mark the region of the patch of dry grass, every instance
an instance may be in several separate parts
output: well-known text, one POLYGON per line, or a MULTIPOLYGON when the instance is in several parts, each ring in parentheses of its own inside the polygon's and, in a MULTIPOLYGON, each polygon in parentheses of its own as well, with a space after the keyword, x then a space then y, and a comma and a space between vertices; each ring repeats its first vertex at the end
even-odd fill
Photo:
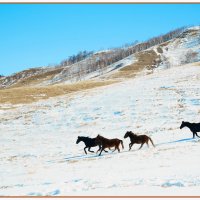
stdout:
POLYGON ((25 86, 29 86, 33 85, 38 84, 44 81, 51 80, 55 75, 60 73, 63 69, 64 68, 59 68, 57 69, 56 69, 42 73, 38 74, 25 78, 21 80, 17 83, 11 86, 12 88, 25 86))
POLYGON ((110 80, 107 81, 84 81, 77 83, 73 84, 61 85, 57 85, 42 87, 19 87, 15 88, 1 89, 0 92, 0 102, 1 104, 8 103, 14 104, 29 103, 35 102, 42 99, 48 99, 48 98, 67 94, 80 91, 102 86, 108 85, 111 84, 116 83, 116 81, 110 80))
POLYGON ((165 42, 159 45, 162 47, 164 47, 168 45, 168 43, 169 45, 171 41, 166 41, 168 42, 165 42))
POLYGON ((194 63, 191 64, 195 66, 200 66, 200 62, 196 62, 194 63))
POLYGON ((46 86, 41 87, 36 85, 46 80, 50 80, 54 76, 62 71, 61 68, 50 71, 40 74, 25 78, 16 84, 9 88, 0 90, 0 104, 10 103, 11 104, 15 104, 30 103, 35 102, 39 100, 46 99, 53 97, 72 93, 93 88, 107 85, 112 84, 117 82, 116 78, 132 78, 139 72, 145 68, 152 69, 158 62, 160 58, 156 53, 156 52, 152 50, 141 52, 136 54, 137 62, 136 62, 121 69, 117 72, 109 76, 107 80, 101 81, 95 80, 91 81, 83 81, 78 83, 70 84, 65 84, 61 85, 61 84, 46 86))
POLYGON ((116 73, 111 75, 111 78, 132 78, 137 75, 137 73, 141 71, 146 68, 149 69, 153 69, 155 65, 159 63, 160 57, 161 56, 157 55, 155 51, 151 50, 147 51, 146 51, 135 54, 137 61, 136 62, 121 69, 117 72, 116 73))

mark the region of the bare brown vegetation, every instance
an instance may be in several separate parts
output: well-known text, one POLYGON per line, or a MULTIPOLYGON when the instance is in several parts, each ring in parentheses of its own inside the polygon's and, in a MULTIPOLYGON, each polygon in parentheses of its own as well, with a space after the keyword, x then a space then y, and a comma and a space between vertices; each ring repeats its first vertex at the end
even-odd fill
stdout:
POLYGON ((170 42, 171 41, 166 41, 168 42, 165 42, 159 45, 162 47, 163 47, 167 46, 170 42))
POLYGON ((197 36, 198 34, 198 30, 193 29, 190 29, 186 30, 181 34, 177 37, 182 38, 183 38, 187 35, 193 36, 197 36))
POLYGON ((156 54, 156 52, 152 50, 147 51, 141 52, 136 54, 137 62, 136 62, 121 69, 116 73, 111 76, 113 78, 130 78, 134 77, 137 73, 146 68, 148 69, 152 69, 156 67, 159 64, 160 60, 160 56, 156 54))
POLYGON ((1 104, 6 103, 17 104, 26 103, 30 103, 43 99, 48 99, 49 97, 53 97, 61 95, 69 94, 71 93, 89 89, 102 86, 108 85, 117 82, 115 81, 103 81, 99 82, 95 81, 86 81, 74 84, 62 85, 58 85, 43 87, 24 87, 14 88, 4 89, 0 90, 0 102, 1 104))
POLYGON ((197 62, 193 65, 200 66, 200 62, 197 62))
POLYGON ((21 80, 16 84, 11 87, 17 87, 26 86, 38 84, 42 82, 43 81, 51 80, 56 74, 60 73, 63 69, 64 68, 60 68, 53 70, 45 72, 46 73, 37 74, 27 78, 21 80))
MULTIPOLYGON (((12 87, 5 89, 0 90, 0 103, 9 103, 14 104, 27 103, 31 103, 43 99, 49 99, 47 98, 71 93, 92 88, 111 84, 116 82, 116 80, 92 81, 82 81, 74 84, 60 85, 52 85, 44 87, 30 87, 36 84, 46 80, 50 80, 56 74, 61 72, 63 70, 60 68, 54 70, 28 77, 20 81, 12 87)), ((155 67, 159 59, 159 55, 157 55, 155 51, 151 50, 142 52, 136 54, 138 61, 131 65, 127 66, 123 68, 118 72, 113 74, 110 78, 129 78, 133 77, 140 71, 145 68, 151 69, 151 68, 155 67)))

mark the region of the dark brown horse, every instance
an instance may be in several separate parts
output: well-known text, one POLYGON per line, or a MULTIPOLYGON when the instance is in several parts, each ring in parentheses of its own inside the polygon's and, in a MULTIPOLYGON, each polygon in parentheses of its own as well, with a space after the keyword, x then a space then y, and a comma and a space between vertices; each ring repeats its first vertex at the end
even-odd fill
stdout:
POLYGON ((183 127, 188 127, 193 134, 193 139, 195 136, 195 135, 200 138, 200 136, 198 136, 197 132, 200 132, 200 123, 194 123, 186 122, 182 121, 182 123, 180 127, 180 129, 185 128, 183 127))
POLYGON ((129 151, 130 151, 134 143, 135 144, 141 144, 140 148, 138 149, 141 149, 145 142, 149 148, 149 143, 148 145, 149 139, 154 147, 155 147, 155 146, 151 138, 146 135, 137 135, 135 134, 131 131, 127 131, 125 135, 124 134, 124 138, 125 138, 129 137, 131 142, 129 145, 129 151))
POLYGON ((96 152, 100 151, 99 157, 104 149, 105 151, 105 148, 109 148, 110 149, 111 147, 115 147, 115 150, 114 148, 113 152, 117 149, 119 153, 120 151, 119 146, 121 143, 122 147, 123 148, 124 148, 123 143, 123 141, 119 139, 115 138, 113 139, 109 139, 102 137, 104 136, 98 135, 96 138, 96 143, 102 146, 100 147, 102 148, 98 148, 100 149, 96 152))

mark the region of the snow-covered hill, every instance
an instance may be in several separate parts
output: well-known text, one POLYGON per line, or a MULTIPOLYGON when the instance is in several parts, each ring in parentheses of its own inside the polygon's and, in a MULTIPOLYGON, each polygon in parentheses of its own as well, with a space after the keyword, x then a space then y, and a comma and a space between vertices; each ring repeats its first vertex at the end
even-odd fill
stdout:
POLYGON ((0 112, 0 142, 1 148, 0 161, 0 195, 143 195, 199 195, 200 187, 200 172, 199 168, 200 156, 200 139, 192 139, 192 134, 187 128, 180 130, 181 121, 199 122, 200 104, 200 63, 194 63, 185 65, 155 70, 153 74, 146 75, 142 72, 137 77, 107 86, 49 99, 26 105, 19 105, 14 109, 10 109, 9 105, 2 106, 0 112), (103 153, 100 157, 92 153, 85 155, 83 149, 84 145, 75 143, 78 136, 96 137, 97 133, 109 138, 117 137, 124 140, 125 149, 118 153, 103 153), (129 152, 128 148, 129 140, 122 138, 127 130, 131 130, 136 133, 151 136, 157 148, 150 146, 149 150, 145 145, 140 151, 138 145, 134 145, 133 150, 129 152))
MULTIPOLYGON (((136 44, 137 48, 137 53, 130 53, 126 58, 126 54, 123 48, 102 51, 91 54, 87 57, 80 61, 70 65, 59 66, 51 68, 49 67, 35 68, 23 71, 10 76, 1 78, 0 81, 0 88, 32 86, 31 87, 45 86, 55 84, 73 83, 79 81, 93 79, 117 72, 127 66, 132 65, 137 65, 138 57, 142 54, 148 57, 149 55, 149 51, 153 51, 154 56, 154 60, 145 63, 142 67, 140 65, 139 70, 145 68, 151 70, 160 66, 167 68, 193 62, 200 60, 200 26, 188 28, 178 34, 171 36, 172 40, 166 39, 164 43, 159 42, 159 36, 156 43, 160 45, 154 45, 155 42, 147 42, 136 44)), ((168 36, 170 39, 170 32, 168 36)))
POLYGON ((200 26, 195 27, 189 28, 185 31, 178 37, 172 40, 157 46, 154 48, 161 57, 162 62, 161 65, 167 67, 167 68, 175 66, 177 66, 188 63, 196 62, 200 60, 200 26))

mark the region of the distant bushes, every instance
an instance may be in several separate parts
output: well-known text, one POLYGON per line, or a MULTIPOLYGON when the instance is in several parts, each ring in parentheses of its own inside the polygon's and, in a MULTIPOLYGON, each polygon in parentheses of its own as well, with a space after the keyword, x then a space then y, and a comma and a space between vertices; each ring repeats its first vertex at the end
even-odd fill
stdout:
POLYGON ((79 61, 83 60, 89 56, 93 54, 93 51, 80 51, 78 54, 70 56, 68 59, 64 60, 60 63, 60 66, 66 66, 71 65, 77 62, 81 62, 79 61))
POLYGON ((89 73, 99 70, 100 73, 104 73, 103 72, 107 67, 108 66, 129 56, 135 53, 143 51, 155 45, 157 45, 170 40, 176 37, 181 35, 184 31, 186 27, 182 27, 169 32, 163 35, 158 36, 141 43, 139 43, 136 41, 132 43, 124 45, 123 47, 114 48, 106 51, 103 51, 95 53, 92 51, 82 51, 80 52, 76 55, 71 56, 67 59, 62 61, 58 67, 61 66, 69 66, 73 64, 74 64, 71 68, 67 68, 65 71, 65 75, 72 77, 77 77, 77 80, 81 80, 83 76, 89 73))
MULTIPOLYGON (((90 58, 90 64, 89 62, 90 67, 95 69, 98 68, 103 68, 126 57, 131 55, 132 54, 145 50, 155 45, 157 45, 170 40, 180 35, 185 29, 185 27, 182 27, 169 32, 163 35, 158 36, 150 39, 145 42, 139 43, 136 41, 132 43, 124 45, 124 47, 120 47, 111 49, 108 51, 103 52, 105 53, 99 53, 99 54, 95 56, 94 55, 95 59, 90 58)), ((81 61, 90 56, 94 54, 94 52, 92 51, 82 51, 77 54, 69 57, 68 59, 64 60, 60 63, 60 66, 68 66, 81 61)))

